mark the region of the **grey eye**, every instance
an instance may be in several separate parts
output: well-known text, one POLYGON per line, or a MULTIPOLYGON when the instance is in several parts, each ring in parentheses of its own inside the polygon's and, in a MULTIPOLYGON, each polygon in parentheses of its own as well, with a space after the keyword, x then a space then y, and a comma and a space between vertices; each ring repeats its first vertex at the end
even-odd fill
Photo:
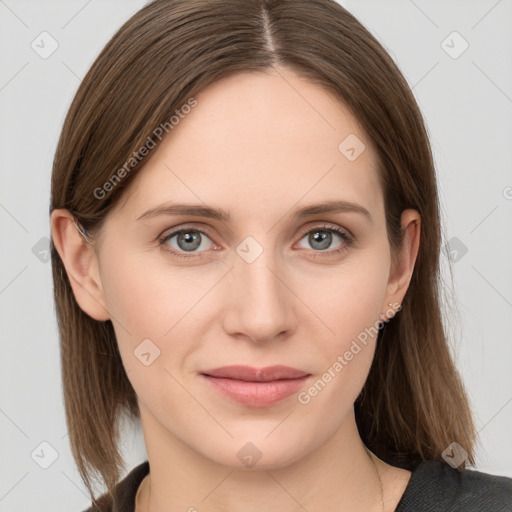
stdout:
POLYGON ((176 232, 170 234, 166 241, 166 243, 174 249, 188 252, 192 252, 199 248, 208 249, 210 246, 204 247, 205 240, 209 240, 206 234, 198 230, 187 229, 189 230, 183 230, 176 232), (175 240, 173 244, 173 239, 175 240))

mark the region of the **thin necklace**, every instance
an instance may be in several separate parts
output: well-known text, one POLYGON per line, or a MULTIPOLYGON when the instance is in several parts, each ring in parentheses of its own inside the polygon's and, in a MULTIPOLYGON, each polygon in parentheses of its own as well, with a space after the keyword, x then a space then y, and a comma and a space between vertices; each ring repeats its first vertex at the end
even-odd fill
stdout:
MULTIPOLYGON (((379 480, 380 490, 381 496, 382 510, 384 510, 383 491, 382 481, 377 467, 370 451, 365 445, 366 454, 367 453, 372 463, 376 473, 379 480)), ((144 484, 147 484, 149 475, 149 472, 143 479, 139 486, 138 490, 137 490, 135 499, 136 505, 142 490, 144 484)), ((146 504, 149 506, 150 500, 150 495, 148 494, 146 499, 146 503, 140 504, 143 506, 143 507, 141 512, 149 512, 149 508, 146 511, 146 504)))
POLYGON ((379 481, 381 496, 382 510, 384 511, 383 489, 382 481, 380 475, 380 474, 373 458, 372 454, 369 449, 365 446, 365 449, 369 457, 373 464, 376 473, 379 479, 379 481))

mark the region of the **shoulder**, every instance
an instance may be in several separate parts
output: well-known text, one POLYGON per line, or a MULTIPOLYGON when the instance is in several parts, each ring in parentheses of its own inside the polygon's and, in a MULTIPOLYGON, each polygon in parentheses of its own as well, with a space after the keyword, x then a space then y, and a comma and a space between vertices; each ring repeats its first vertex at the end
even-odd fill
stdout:
POLYGON ((113 499, 106 493, 96 500, 96 505, 92 504, 85 512, 133 512, 135 507, 135 497, 140 484, 144 478, 149 472, 149 462, 145 461, 131 470, 115 487, 113 499))
POLYGON ((456 470, 443 461, 432 460, 421 462, 413 472, 408 485, 395 512, 413 512, 434 511, 467 512, 476 511, 508 512, 512 511, 512 478, 490 474, 468 469, 461 471, 456 470))

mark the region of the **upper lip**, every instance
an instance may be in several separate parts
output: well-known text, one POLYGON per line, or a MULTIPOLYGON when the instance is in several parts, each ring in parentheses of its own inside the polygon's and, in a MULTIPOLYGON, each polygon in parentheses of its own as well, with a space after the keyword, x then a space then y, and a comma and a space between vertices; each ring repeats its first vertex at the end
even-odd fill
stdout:
POLYGON ((223 378, 246 381, 259 382, 265 382, 284 379, 292 379, 304 377, 309 373, 291 367, 279 365, 257 368, 237 365, 235 366, 226 366, 202 372, 205 375, 219 378, 223 378))

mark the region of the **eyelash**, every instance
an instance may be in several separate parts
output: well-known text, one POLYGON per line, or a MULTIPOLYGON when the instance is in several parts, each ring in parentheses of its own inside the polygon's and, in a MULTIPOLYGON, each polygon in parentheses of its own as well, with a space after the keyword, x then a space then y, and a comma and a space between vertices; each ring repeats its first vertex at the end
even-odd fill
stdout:
MULTIPOLYGON (((303 239, 305 235, 318 231, 324 231, 337 234, 341 238, 343 245, 337 249, 329 251, 313 251, 313 257, 330 257, 342 254, 343 253, 354 244, 355 240, 352 235, 339 227, 323 225, 307 229, 301 233, 299 240, 303 239)), ((209 230, 203 228, 189 227, 185 227, 174 231, 165 233, 158 238, 159 246, 164 246, 171 238, 184 232, 196 232, 208 236, 211 240, 212 236, 209 230)), ((196 257, 198 253, 183 254, 185 253, 175 251, 168 246, 163 249, 180 258, 191 258, 196 257)))

